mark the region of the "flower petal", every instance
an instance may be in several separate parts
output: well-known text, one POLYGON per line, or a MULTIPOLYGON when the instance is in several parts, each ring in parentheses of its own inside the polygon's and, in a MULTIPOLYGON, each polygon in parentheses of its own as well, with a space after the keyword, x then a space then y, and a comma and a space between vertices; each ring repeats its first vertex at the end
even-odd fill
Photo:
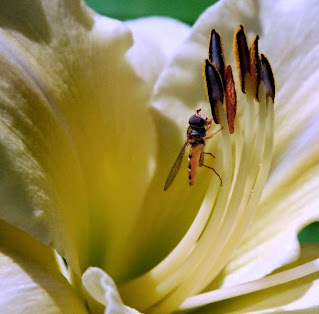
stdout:
POLYGON ((162 70, 177 48, 181 43, 189 32, 190 26, 173 19, 164 17, 152 17, 148 18, 142 18, 125 22, 125 23, 132 32, 133 36, 134 44, 128 52, 127 57, 132 63, 135 70, 148 84, 150 89, 152 90, 157 79, 162 70))
POLYGON ((131 308, 124 305, 118 292, 116 286, 111 277, 110 277, 104 272, 100 269, 95 267, 91 267, 86 270, 82 277, 84 287, 88 296, 90 310, 93 313, 101 312, 102 308, 105 308, 104 314, 121 313, 126 314, 133 313, 140 313, 139 312, 131 308))
MULTIPOLYGON (((263 290, 223 301, 215 303, 205 307, 199 308, 198 313, 210 313, 214 312, 223 313, 280 313, 295 311, 300 311, 308 313, 316 313, 319 308, 319 302, 317 296, 319 292, 319 277, 318 272, 299 279, 291 281, 287 283, 263 290)), ((306 263, 315 259, 318 258, 318 244, 303 244, 300 257, 297 261, 282 268, 275 272, 278 273, 306 263)))
POLYGON ((15 228, 0 220, 1 239, 0 250, 0 313, 7 313, 88 313, 83 301, 59 271, 55 262, 53 250, 33 239, 25 233, 15 228))
MULTIPOLYGON (((143 166, 151 169, 150 184, 144 191, 145 195, 137 212, 131 204, 129 219, 122 217, 123 213, 118 212, 122 219, 130 223, 132 228, 127 231, 128 238, 123 238, 123 229, 119 230, 117 224, 112 225, 114 232, 119 234, 123 244, 122 248, 114 247, 113 254, 117 254, 118 258, 115 263, 108 259, 104 267, 115 281, 124 281, 150 269, 155 263, 162 259, 176 241, 187 228, 193 216, 189 215, 185 217, 188 224, 170 240, 170 234, 162 234, 163 228, 169 228, 175 224, 161 225, 162 217, 164 222, 172 213, 172 207, 165 209, 165 216, 162 202, 164 181, 163 174, 163 168, 160 167, 163 160, 166 160, 166 151, 162 151, 162 134, 155 141, 144 141, 144 134, 137 139, 140 145, 144 145, 147 152, 143 154, 153 157, 143 166), (158 243, 155 241, 159 241, 162 249, 154 250, 158 243), (152 150, 154 143, 158 149, 155 154, 152 150)), ((166 18, 149 18, 125 22, 132 31, 134 43, 126 55, 127 59, 131 59, 135 69, 140 77, 148 84, 149 92, 153 92, 153 85, 163 67, 169 62, 175 52, 175 48, 179 45, 191 28, 180 22, 166 18)), ((157 131, 160 117, 151 110, 147 119, 157 131)), ((153 129, 145 125, 146 121, 140 118, 141 126, 146 133, 153 129)), ((137 151, 134 146, 128 154, 137 151)), ((122 200, 121 195, 117 198, 122 200)), ((173 208, 176 205, 172 203, 173 208)))
POLYGON ((17 0, 0 6, 0 64, 1 68, 0 103, 1 116, 0 155, 1 173, 0 196, 1 202, 0 217, 44 242, 53 246, 68 262, 77 273, 92 264, 110 267, 125 253, 121 248, 128 239, 127 234, 142 200, 151 175, 148 165, 150 158, 155 151, 154 130, 147 109, 150 94, 145 85, 137 76, 129 60, 124 57, 132 42, 131 34, 126 26, 121 22, 99 16, 85 7, 82 1, 76 0, 53 1, 49 0, 38 1, 27 4, 17 0))

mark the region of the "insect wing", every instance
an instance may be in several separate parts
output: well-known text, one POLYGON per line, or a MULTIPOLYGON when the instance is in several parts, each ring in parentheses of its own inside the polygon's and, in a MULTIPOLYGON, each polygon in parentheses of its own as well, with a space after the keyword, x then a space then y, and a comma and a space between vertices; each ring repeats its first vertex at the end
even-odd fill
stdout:
POLYGON ((164 191, 166 191, 170 186, 174 180, 179 170, 185 153, 185 149, 187 145, 187 140, 182 147, 170 171, 165 183, 164 187, 164 191))

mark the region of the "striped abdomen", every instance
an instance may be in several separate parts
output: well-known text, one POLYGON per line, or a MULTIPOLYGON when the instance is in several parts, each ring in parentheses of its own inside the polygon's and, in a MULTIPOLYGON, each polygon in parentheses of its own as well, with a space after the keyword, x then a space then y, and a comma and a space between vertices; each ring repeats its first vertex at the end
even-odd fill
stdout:
POLYGON ((195 180, 197 172, 198 167, 200 163, 201 156, 202 156, 205 144, 200 143, 198 144, 192 144, 190 149, 188 161, 189 161, 188 171, 189 173, 189 184, 192 185, 195 183, 195 180))

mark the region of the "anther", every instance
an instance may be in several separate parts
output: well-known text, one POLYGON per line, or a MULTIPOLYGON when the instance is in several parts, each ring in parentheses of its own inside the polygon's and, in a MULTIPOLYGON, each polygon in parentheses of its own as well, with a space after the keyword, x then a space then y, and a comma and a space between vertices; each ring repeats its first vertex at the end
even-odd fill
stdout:
POLYGON ((222 79, 219 72, 213 64, 207 59, 206 58, 204 65, 205 69, 205 82, 206 90, 211 107, 213 119, 216 124, 219 124, 220 122, 217 105, 218 102, 224 103, 223 102, 224 95, 223 90, 223 86, 222 79))
POLYGON ((244 93, 246 92, 245 81, 245 77, 247 73, 250 73, 250 59, 249 52, 247 44, 246 35, 245 37, 244 29, 242 25, 241 25, 239 26, 238 26, 234 34, 234 52, 236 60, 237 69, 241 87, 242 92, 244 93))
POLYGON ((228 125, 230 134, 234 134, 234 123, 236 114, 237 106, 237 99, 236 94, 235 85, 232 72, 232 69, 230 65, 228 65, 225 72, 225 92, 226 110, 228 125))
POLYGON ((258 43, 259 37, 257 34, 252 40, 250 48, 250 71, 252 79, 253 87, 253 92, 256 100, 259 101, 258 93, 260 81, 261 79, 261 63, 259 54, 258 43))
POLYGON ((208 52, 209 57, 209 61, 214 64, 214 65, 219 72, 221 76, 223 81, 224 81, 225 64, 223 48, 221 37, 219 33, 214 29, 213 29, 211 33, 210 41, 209 46, 209 54, 208 52))
POLYGON ((270 97, 274 103, 275 93, 275 82, 272 70, 269 62, 265 55, 261 54, 261 63, 262 67, 261 75, 261 79, 265 86, 266 93, 266 97, 270 97))

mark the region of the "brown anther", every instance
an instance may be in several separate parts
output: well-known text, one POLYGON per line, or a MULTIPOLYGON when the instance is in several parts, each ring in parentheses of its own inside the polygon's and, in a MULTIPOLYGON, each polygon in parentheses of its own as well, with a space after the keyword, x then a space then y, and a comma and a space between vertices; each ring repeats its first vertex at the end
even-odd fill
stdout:
POLYGON ((250 48, 250 71, 252 79, 253 87, 253 92, 256 100, 259 101, 258 95, 258 91, 261 78, 261 65, 258 47, 258 43, 259 37, 257 34, 252 40, 250 48))
POLYGON ((275 82, 273 74, 270 63, 269 62, 265 55, 261 54, 261 79, 265 86, 266 94, 266 98, 269 97, 271 98, 274 103, 275 95, 275 82))
POLYGON ((236 94, 235 85, 233 77, 232 69, 230 65, 228 65, 225 72, 225 93, 226 109, 228 125, 230 134, 234 134, 234 123, 236 114, 237 104, 237 99, 236 94))
POLYGON ((246 73, 250 73, 250 59, 249 52, 247 44, 246 35, 245 37, 244 29, 242 25, 241 25, 239 26, 238 26, 234 34, 234 52, 236 60, 236 64, 240 83, 242 92, 244 93, 246 92, 245 85, 245 77, 246 73))
POLYGON ((210 102, 212 114, 214 121, 216 124, 220 124, 220 121, 218 112, 217 103, 219 102, 223 103, 224 94, 223 89, 223 85, 221 77, 219 72, 213 64, 207 59, 206 59, 204 64, 205 78, 205 82, 206 90, 209 102, 210 102))
POLYGON ((209 47, 209 54, 208 52, 209 57, 209 61, 214 64, 214 65, 219 72, 224 81, 225 64, 223 47, 222 43, 221 36, 214 28, 211 33, 209 47))

